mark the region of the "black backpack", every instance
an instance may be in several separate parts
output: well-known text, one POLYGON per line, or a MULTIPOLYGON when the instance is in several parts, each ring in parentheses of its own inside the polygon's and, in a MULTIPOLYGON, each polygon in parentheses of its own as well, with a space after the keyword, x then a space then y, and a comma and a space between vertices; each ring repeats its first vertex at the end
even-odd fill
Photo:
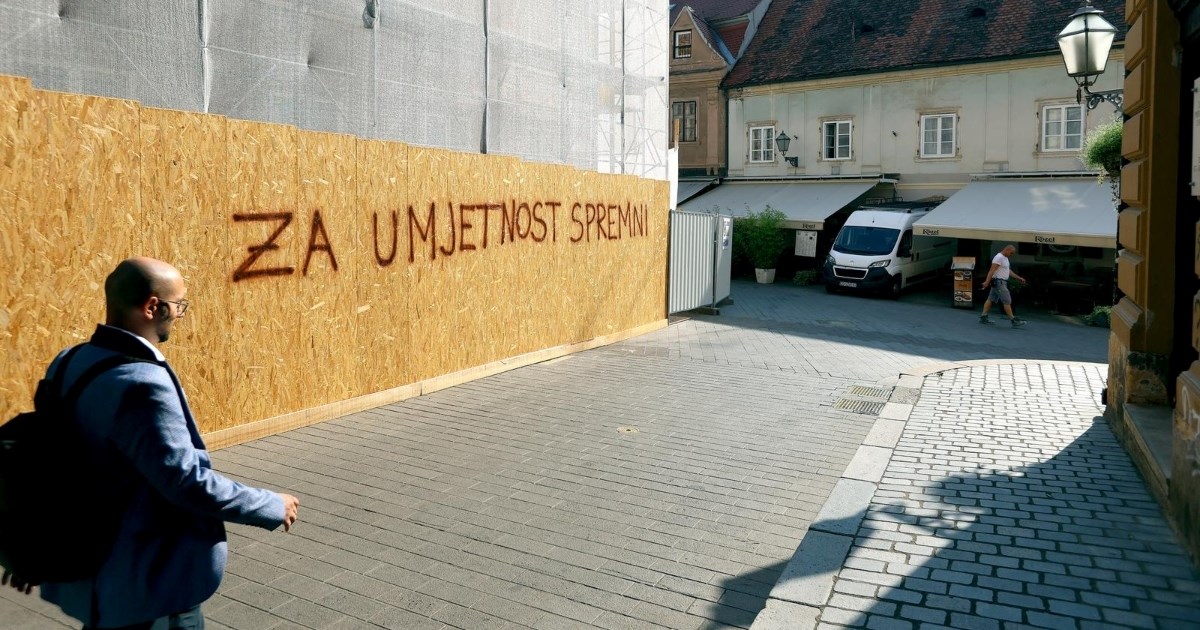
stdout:
POLYGON ((147 360, 121 355, 104 358, 84 372, 64 394, 64 374, 75 355, 85 344, 73 346, 59 363, 53 376, 40 379, 34 398, 35 411, 19 414, 0 426, 0 566, 31 584, 73 581, 95 576, 110 553, 128 503, 121 490, 104 481, 112 476, 97 473, 97 452, 87 441, 74 419, 75 407, 84 389, 102 373, 119 365, 147 360))

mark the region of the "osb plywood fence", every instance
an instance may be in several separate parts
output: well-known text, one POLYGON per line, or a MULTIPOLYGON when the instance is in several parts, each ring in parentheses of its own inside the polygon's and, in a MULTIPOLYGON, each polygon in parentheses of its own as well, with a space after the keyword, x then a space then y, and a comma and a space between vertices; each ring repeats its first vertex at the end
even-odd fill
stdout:
POLYGON ((289 126, 232 120, 220 116, 149 108, 132 101, 35 90, 25 78, 0 78, 0 419, 30 407, 33 388, 48 362, 61 348, 85 340, 104 316, 102 281, 118 261, 137 253, 161 258, 179 267, 188 283, 192 308, 162 348, 181 376, 202 430, 223 444, 296 426, 664 325, 668 190, 665 182, 587 172, 568 167, 304 131, 289 126))

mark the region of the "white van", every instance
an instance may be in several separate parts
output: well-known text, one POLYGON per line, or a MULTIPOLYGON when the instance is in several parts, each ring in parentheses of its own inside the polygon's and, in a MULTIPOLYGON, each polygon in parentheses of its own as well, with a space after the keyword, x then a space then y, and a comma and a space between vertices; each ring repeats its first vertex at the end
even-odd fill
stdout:
POLYGON ((885 206, 857 210, 850 215, 838 234, 823 267, 826 290, 833 293, 843 290, 879 291, 895 297, 905 288, 921 281, 933 279, 947 269, 955 252, 955 241, 950 238, 913 235, 913 223, 927 214, 933 206, 926 204, 899 204, 893 207, 885 206))

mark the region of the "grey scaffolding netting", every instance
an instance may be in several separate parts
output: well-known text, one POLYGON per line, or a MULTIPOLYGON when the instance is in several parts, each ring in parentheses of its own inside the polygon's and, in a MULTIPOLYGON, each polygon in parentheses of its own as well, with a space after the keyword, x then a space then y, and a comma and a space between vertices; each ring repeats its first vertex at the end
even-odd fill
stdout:
POLYGON ((488 0, 428 2, 405 0, 151 0, 0 0, 0 73, 29 77, 40 88, 134 99, 148 106, 188 110, 464 151, 508 154, 535 161, 569 164, 590 170, 666 179, 668 37, 667 0, 488 0))

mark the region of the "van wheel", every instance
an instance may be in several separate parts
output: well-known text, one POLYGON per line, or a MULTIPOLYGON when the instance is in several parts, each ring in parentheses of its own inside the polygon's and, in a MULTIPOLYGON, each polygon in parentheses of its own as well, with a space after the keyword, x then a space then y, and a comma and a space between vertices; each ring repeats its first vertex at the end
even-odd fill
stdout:
POLYGON ((887 297, 891 299, 898 299, 902 291, 902 276, 897 275, 887 292, 887 297))
POLYGON ((825 291, 830 294, 835 294, 839 293, 839 289, 831 282, 827 282, 825 285, 825 291))

